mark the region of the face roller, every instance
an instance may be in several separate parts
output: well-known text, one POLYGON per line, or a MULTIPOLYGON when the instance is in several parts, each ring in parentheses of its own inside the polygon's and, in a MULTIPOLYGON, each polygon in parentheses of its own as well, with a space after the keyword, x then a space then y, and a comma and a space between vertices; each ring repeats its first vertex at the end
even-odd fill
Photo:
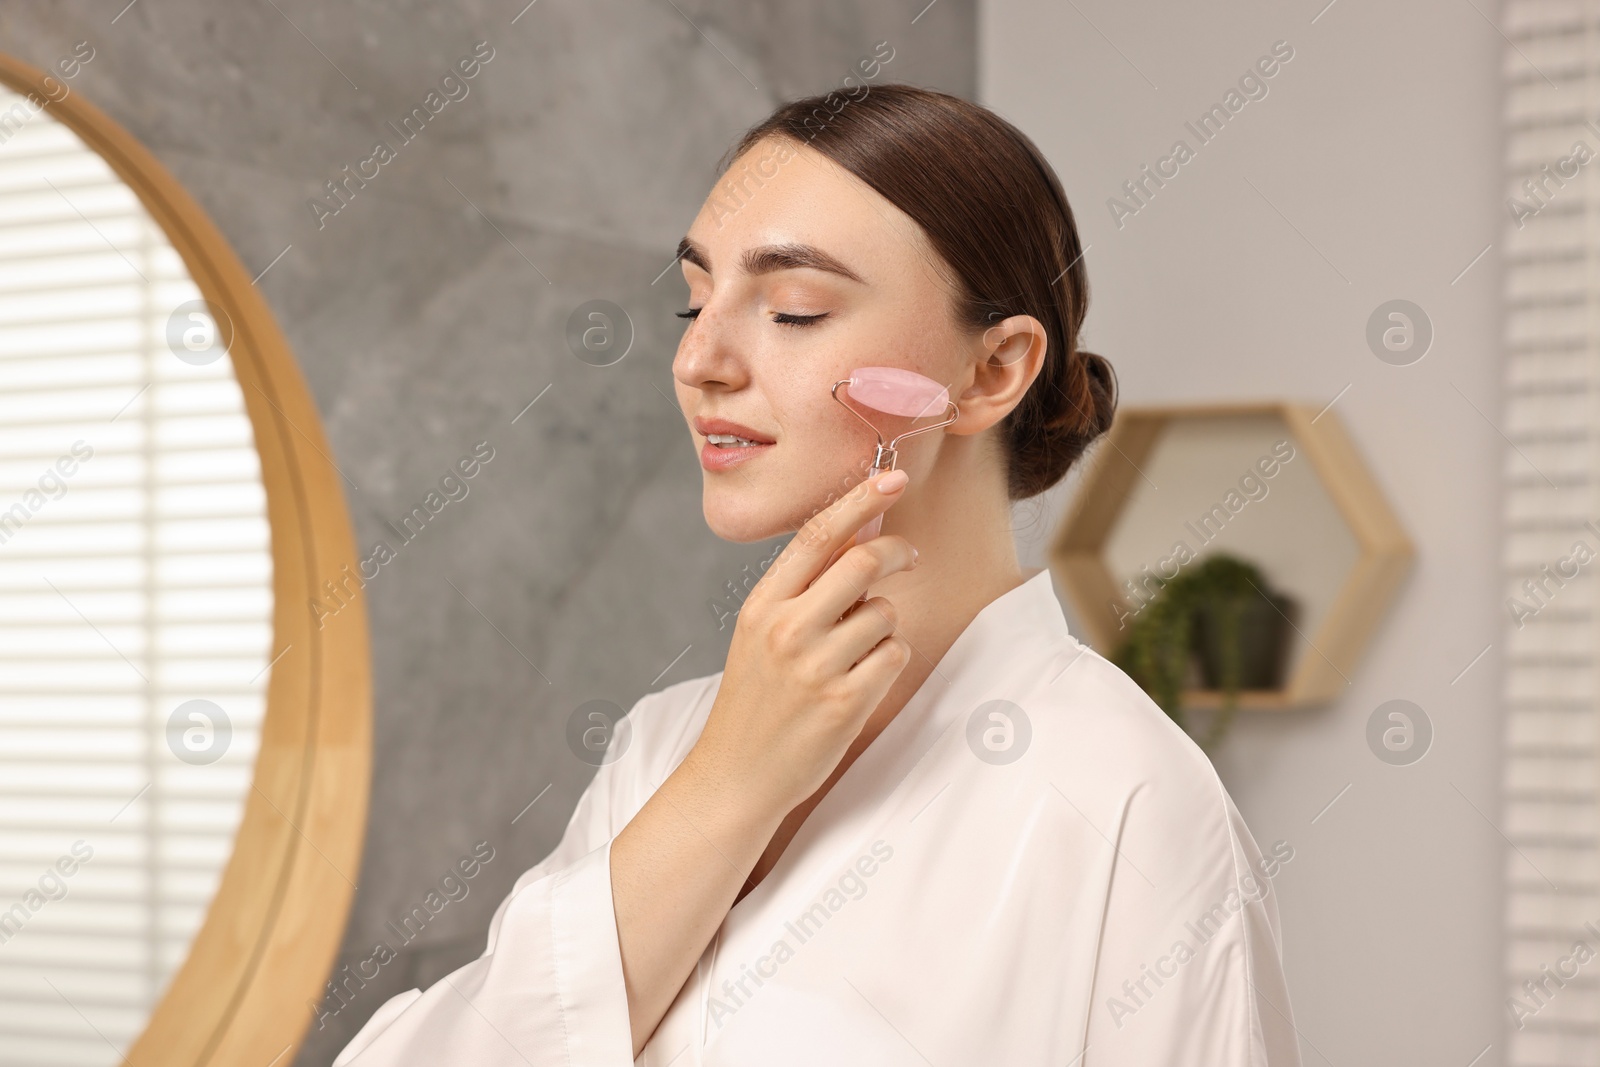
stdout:
MULTIPOLYGON (((950 424, 959 416, 959 408, 949 397, 947 389, 936 381, 914 371, 890 367, 867 367, 853 370, 850 377, 833 383, 832 396, 875 431, 877 445, 868 479, 895 467, 897 460, 897 445, 907 437, 950 424), (908 431, 892 438, 887 445, 875 426, 840 397, 840 386, 845 386, 847 395, 860 404, 883 413, 914 418, 945 413, 943 421, 908 431)), ((878 536, 883 516, 880 512, 854 535, 858 544, 878 536)))

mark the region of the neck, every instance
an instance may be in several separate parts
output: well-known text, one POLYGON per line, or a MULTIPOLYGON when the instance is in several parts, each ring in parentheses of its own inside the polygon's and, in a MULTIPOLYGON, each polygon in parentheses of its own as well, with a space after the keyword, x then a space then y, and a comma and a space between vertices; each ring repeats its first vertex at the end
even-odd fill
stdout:
POLYGON ((944 654, 984 606, 1024 582, 1015 547, 1010 506, 1000 459, 979 435, 943 437, 934 462, 915 473, 904 497, 886 512, 881 532, 903 536, 919 550, 918 564, 912 570, 897 572, 870 587, 867 595, 887 597, 895 605, 899 631, 912 645, 912 658, 867 727, 881 729, 928 677, 944 654))

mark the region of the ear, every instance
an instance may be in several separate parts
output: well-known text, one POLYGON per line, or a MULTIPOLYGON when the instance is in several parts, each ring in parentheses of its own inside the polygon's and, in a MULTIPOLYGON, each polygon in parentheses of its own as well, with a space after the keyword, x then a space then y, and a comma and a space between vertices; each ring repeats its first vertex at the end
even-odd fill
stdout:
POLYGON ((976 434, 1001 421, 1017 406, 1041 370, 1047 353, 1048 336, 1041 322, 1033 316, 1017 314, 984 329, 973 341, 972 356, 973 363, 972 380, 960 394, 954 397, 959 409, 959 416, 944 432, 956 434, 976 434))

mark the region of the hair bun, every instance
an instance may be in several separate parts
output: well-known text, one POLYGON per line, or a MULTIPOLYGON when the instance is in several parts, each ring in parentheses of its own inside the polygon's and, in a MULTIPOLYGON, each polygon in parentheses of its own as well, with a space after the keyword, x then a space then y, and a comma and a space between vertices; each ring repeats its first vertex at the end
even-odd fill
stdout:
POLYGON ((1117 382, 1112 364, 1102 355, 1080 348, 1074 354, 1065 388, 1059 391, 1060 403, 1056 414, 1047 424, 1047 428, 1080 440, 1086 444, 1110 429, 1117 401, 1117 382))

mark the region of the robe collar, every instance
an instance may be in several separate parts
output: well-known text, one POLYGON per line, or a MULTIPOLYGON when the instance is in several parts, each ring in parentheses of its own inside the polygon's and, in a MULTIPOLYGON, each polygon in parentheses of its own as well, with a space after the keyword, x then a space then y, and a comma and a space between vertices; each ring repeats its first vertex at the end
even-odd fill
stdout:
POLYGON ((931 687, 941 690, 953 687, 960 677, 986 660, 1005 657, 1018 641, 1041 639, 1052 643, 1061 637, 1078 644, 1069 631, 1062 606, 1055 592, 1051 571, 1045 567, 1027 577, 1018 585, 984 606, 951 645, 914 699, 922 697, 924 689, 931 687))

